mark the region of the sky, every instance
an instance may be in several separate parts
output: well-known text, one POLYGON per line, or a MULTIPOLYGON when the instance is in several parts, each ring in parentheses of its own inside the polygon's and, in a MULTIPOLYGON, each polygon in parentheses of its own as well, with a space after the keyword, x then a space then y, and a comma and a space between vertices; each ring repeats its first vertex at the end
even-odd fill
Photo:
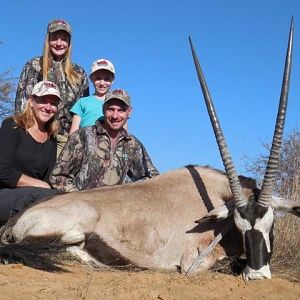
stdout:
POLYGON ((89 0, 83 1, 11 0, 1 2, 0 35, 0 70, 11 69, 11 76, 18 78, 26 61, 41 54, 48 21, 57 18, 65 19, 72 26, 72 60, 84 68, 88 74, 93 61, 100 58, 106 58, 112 61, 116 70, 116 79, 111 89, 123 88, 131 95, 133 110, 129 125, 129 131, 141 140, 159 171, 163 173, 191 164, 204 165, 224 169, 213 133, 196 73, 188 40, 190 35, 196 49, 232 158, 239 174, 248 175, 245 169, 245 157, 252 159, 267 153, 262 143, 271 143, 278 106, 291 17, 294 16, 295 30, 292 72, 285 132, 285 136, 299 126, 300 98, 300 0, 187 0, 183 1, 159 0, 143 1, 139 0, 117 0, 111 1, 89 0))

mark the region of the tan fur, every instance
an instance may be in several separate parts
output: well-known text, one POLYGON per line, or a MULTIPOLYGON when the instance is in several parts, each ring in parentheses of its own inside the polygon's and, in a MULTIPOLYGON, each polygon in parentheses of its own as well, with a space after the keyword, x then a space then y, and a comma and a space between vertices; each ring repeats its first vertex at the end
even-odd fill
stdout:
MULTIPOLYGON (((103 258, 104 262, 110 264, 112 259, 119 256, 132 264, 153 269, 176 269, 179 265, 185 272, 197 256, 198 252, 205 248, 214 237, 214 231, 218 226, 220 230, 223 225, 210 227, 206 224, 197 225, 195 221, 206 215, 209 210, 220 206, 232 197, 226 176, 220 172, 206 167, 198 167, 188 166, 188 167, 164 174, 144 182, 71 193, 56 196, 49 200, 40 203, 28 209, 14 221, 15 225, 8 227, 2 236, 2 241, 7 242, 4 237, 11 233, 15 241, 19 242, 33 236, 59 235, 64 243, 69 244, 83 243, 85 249, 93 256, 103 258), (106 245, 111 250, 104 249, 106 245)), ((206 268, 210 266, 221 256, 225 255, 224 249, 220 248, 215 254, 208 255, 201 268, 206 268)))

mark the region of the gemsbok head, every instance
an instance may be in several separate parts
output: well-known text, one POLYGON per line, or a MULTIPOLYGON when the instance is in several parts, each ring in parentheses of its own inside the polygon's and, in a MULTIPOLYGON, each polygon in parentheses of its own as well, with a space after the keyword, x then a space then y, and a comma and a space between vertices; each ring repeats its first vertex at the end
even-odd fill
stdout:
POLYGON ((268 162, 266 168, 261 190, 259 196, 246 199, 244 194, 227 146, 211 97, 192 42, 191 37, 189 39, 193 57, 197 73, 211 122, 225 169, 228 177, 235 204, 234 213, 234 223, 242 235, 244 249, 247 260, 247 265, 243 274, 245 280, 252 279, 271 278, 270 263, 273 245, 274 210, 272 201, 276 199, 272 194, 273 189, 278 166, 287 106, 291 70, 293 39, 293 18, 292 18, 290 27, 288 44, 285 63, 281 92, 276 122, 274 134, 268 162))

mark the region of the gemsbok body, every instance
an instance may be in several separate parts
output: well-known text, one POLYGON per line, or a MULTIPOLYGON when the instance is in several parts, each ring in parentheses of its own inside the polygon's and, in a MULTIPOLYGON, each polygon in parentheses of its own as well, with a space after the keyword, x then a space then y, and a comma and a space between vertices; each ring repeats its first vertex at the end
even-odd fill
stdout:
POLYGON ((70 252, 81 257, 84 262, 100 265, 133 266, 152 269, 175 270, 179 268, 183 272, 194 272, 209 268, 218 260, 225 257, 246 255, 247 265, 243 272, 244 280, 271 278, 270 265, 273 243, 274 212, 276 209, 300 216, 300 203, 279 198, 272 195, 279 157, 285 117, 291 68, 293 33, 293 21, 292 19, 289 37, 282 88, 274 136, 262 188, 258 189, 254 180, 237 176, 195 51, 190 38, 190 43, 197 72, 224 166, 225 173, 208 167, 190 166, 164 174, 143 182, 70 193, 54 196, 29 208, 10 219, 1 229, 1 243, 3 248, 7 244, 21 245, 25 243, 40 244, 47 240, 67 245, 70 252))

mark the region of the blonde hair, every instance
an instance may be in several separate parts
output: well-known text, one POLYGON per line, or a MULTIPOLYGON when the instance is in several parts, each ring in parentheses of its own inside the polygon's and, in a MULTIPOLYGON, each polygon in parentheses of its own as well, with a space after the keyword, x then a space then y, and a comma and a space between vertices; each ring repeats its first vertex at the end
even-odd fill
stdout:
MULTIPOLYGON (((18 127, 24 128, 26 132, 35 124, 35 119, 30 105, 30 101, 28 100, 25 106, 25 108, 23 112, 19 114, 13 116, 13 118, 18 127)), ((59 129, 59 126, 57 121, 56 120, 54 115, 45 125, 45 128, 47 132, 49 137, 55 137, 59 129)), ((32 100, 35 101, 34 98, 36 97, 31 97, 32 100)))
MULTIPOLYGON (((71 58, 71 47, 72 49, 71 40, 71 36, 70 38, 70 43, 64 58, 65 64, 64 62, 63 68, 70 82, 73 87, 79 84, 80 84, 80 74, 75 71, 72 65, 71 58)), ((48 80, 47 76, 52 64, 53 58, 49 48, 49 32, 47 32, 44 44, 44 47, 42 61, 42 70, 43 80, 48 80)))

